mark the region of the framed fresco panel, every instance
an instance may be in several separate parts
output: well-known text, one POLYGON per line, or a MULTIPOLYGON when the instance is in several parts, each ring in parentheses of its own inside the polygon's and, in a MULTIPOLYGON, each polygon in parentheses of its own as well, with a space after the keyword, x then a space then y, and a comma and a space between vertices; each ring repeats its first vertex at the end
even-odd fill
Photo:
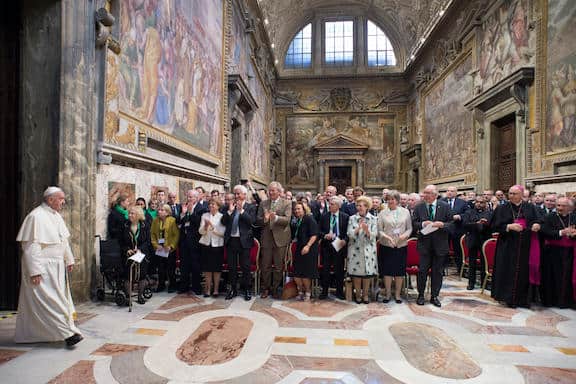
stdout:
POLYGON ((365 156, 365 172, 363 184, 368 187, 377 187, 389 185, 394 182, 397 155, 395 117, 393 113, 359 113, 348 112, 344 113, 329 113, 297 115, 287 115, 286 120, 286 145, 285 149, 286 163, 287 183, 292 186, 304 187, 315 185, 318 170, 315 161, 314 147, 340 135, 346 136, 368 147, 365 156))
POLYGON ((223 120, 225 104, 224 70, 225 52, 224 19, 226 11, 223 0, 166 0, 162 1, 148 0, 126 0, 121 2, 120 21, 120 38, 122 51, 117 69, 119 115, 136 126, 137 130, 156 140, 199 154, 216 161, 221 159, 223 143, 223 120))
POLYGON ((435 81, 426 90, 423 96, 423 151, 424 173, 421 178, 427 183, 447 181, 457 176, 466 176, 474 171, 476 162, 474 148, 475 144, 472 112, 464 107, 464 103, 472 97, 473 91, 473 79, 469 74, 472 68, 472 59, 471 52, 467 52, 451 66, 435 81))
POLYGON ((134 204, 136 199, 136 188, 135 184, 121 182, 109 181, 108 184, 108 203, 109 201, 108 207, 112 207, 116 200, 119 196, 123 195, 127 196, 130 202, 130 206, 134 204))
POLYGON ((251 121, 248 126, 248 139, 249 141, 248 154, 250 165, 250 177, 266 185, 269 178, 269 133, 272 129, 271 125, 273 121, 272 101, 262 82, 256 66, 252 64, 251 69, 253 76, 249 83, 252 94, 258 106, 251 121))
POLYGON ((190 190, 194 188, 194 184, 192 181, 184 179, 179 179, 178 182, 178 192, 179 202, 184 204, 187 200, 187 194, 188 190, 190 190))
POLYGON ((546 55, 547 59, 546 78, 546 101, 544 110, 546 114, 545 127, 545 142, 547 155, 574 150, 576 145, 576 46, 572 37, 576 35, 576 8, 573 3, 559 0, 548 0, 547 31, 547 44, 546 55))

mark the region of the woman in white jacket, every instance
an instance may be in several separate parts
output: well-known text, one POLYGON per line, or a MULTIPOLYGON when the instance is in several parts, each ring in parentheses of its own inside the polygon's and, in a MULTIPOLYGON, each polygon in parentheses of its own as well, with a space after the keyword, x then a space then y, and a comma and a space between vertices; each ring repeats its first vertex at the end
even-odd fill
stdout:
POLYGON ((212 285, 213 286, 212 297, 218 297, 219 293, 219 285, 224 256, 224 240, 225 226, 221 224, 222 213, 219 212, 221 204, 218 199, 210 199, 208 206, 210 210, 202 215, 199 231, 201 238, 199 242, 201 246, 201 270, 204 274, 205 282, 205 288, 204 297, 210 297, 212 285))

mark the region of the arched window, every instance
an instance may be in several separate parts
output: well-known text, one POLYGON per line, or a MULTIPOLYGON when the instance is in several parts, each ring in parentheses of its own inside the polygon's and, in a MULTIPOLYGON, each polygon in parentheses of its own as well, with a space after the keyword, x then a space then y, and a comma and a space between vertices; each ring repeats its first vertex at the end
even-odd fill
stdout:
POLYGON ((292 41, 287 51, 285 59, 285 68, 306 68, 311 67, 312 61, 312 28, 311 24, 307 24, 303 29, 298 32, 292 41))
POLYGON ((340 66, 345 65, 352 65, 354 56, 354 21, 337 21, 325 22, 325 63, 329 65, 336 65, 340 66))
POLYGON ((389 40, 382 30, 375 24, 369 20, 367 22, 367 48, 368 66, 374 67, 375 66, 392 66, 396 65, 396 60, 392 46, 389 40))

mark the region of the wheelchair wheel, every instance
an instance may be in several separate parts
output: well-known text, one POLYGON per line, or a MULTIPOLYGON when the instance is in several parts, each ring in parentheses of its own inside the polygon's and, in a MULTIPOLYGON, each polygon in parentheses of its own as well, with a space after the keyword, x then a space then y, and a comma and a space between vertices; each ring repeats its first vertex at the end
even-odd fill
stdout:
POLYGON ((146 287, 143 292, 143 296, 146 300, 150 299, 153 295, 153 294, 152 290, 148 287, 146 287))
POLYGON ((115 301, 118 306, 122 306, 126 305, 127 301, 127 297, 126 297, 125 293, 120 291, 121 292, 117 292, 115 296, 115 301))
POLYGON ((103 289, 99 288, 96 292, 96 297, 98 301, 103 301, 105 298, 105 293, 103 289))

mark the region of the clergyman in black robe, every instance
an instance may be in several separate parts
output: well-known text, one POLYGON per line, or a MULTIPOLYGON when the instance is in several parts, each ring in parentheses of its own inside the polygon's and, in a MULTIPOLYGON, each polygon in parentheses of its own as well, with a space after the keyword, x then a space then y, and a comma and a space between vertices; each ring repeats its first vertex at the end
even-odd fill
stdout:
POLYGON ((575 299, 574 281, 576 276, 574 273, 574 265, 576 250, 576 215, 569 213, 569 201, 565 198, 558 198, 557 212, 549 213, 544 219, 541 231, 544 237, 544 241, 545 245, 542 254, 542 264, 541 268, 542 278, 541 292, 542 296, 542 302, 544 306, 557 306, 561 308, 568 308, 574 305, 575 299))
POLYGON ((534 205, 530 203, 522 201, 523 186, 512 186, 509 191, 509 201, 502 205, 498 205, 493 214, 492 223, 492 230, 499 233, 496 249, 491 296, 495 299, 505 303, 511 307, 521 306, 529 308, 530 300, 530 283, 529 272, 530 250, 534 245, 532 232, 540 230, 539 216, 534 205))

